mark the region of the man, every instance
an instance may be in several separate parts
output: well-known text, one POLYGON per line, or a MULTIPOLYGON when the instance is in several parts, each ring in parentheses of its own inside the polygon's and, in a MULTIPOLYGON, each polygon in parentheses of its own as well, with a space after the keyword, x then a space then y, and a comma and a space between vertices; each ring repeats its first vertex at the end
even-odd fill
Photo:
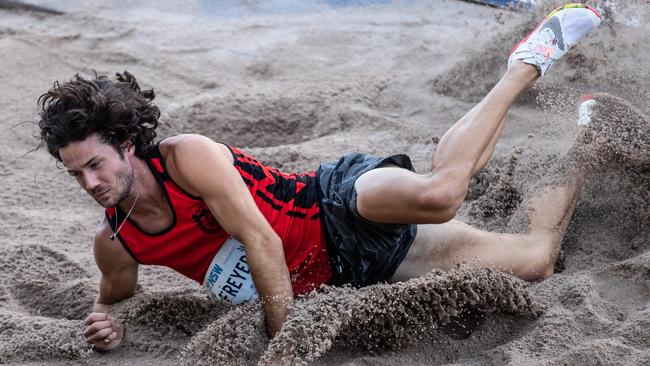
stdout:
POLYGON ((40 96, 42 144, 106 211, 106 218, 98 227, 94 242, 95 259, 102 275, 95 311, 86 318, 85 338, 99 350, 113 350, 123 340, 124 328, 107 312, 111 304, 134 295, 139 263, 165 265, 204 285, 212 297, 237 303, 259 297, 264 307, 269 332, 273 337, 291 312, 293 294, 307 293, 325 284, 363 286, 378 282, 403 280, 427 273, 434 268, 446 270, 461 262, 506 271, 526 280, 541 280, 551 275, 561 240, 575 206, 581 180, 579 172, 570 170, 567 183, 544 190, 535 200, 528 235, 514 235, 483 232, 453 219, 466 195, 470 179, 488 163, 511 103, 570 48, 600 24, 600 15, 593 9, 576 3, 557 8, 527 37, 511 51, 507 72, 487 96, 446 132, 437 147, 430 174, 416 174, 407 155, 379 158, 356 153, 346 155, 336 163, 323 163, 316 172, 288 175, 266 166, 241 151, 198 135, 178 135, 153 144, 159 111, 152 103, 154 91, 142 91, 131 73, 118 74, 115 82, 103 76, 88 80, 78 76, 40 96))

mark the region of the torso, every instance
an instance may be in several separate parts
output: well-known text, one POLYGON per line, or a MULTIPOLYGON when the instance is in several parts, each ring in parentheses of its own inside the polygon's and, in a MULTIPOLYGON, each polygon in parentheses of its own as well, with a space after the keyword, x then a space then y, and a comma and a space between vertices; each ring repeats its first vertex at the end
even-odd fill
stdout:
MULTIPOLYGON (((201 283, 215 254, 229 237, 209 211, 205 203, 191 192, 186 191, 183 182, 176 182, 173 163, 166 164, 165 157, 169 154, 170 144, 165 141, 145 159, 160 189, 161 205, 151 208, 156 220, 140 220, 136 217, 127 219, 118 236, 127 250, 139 263, 165 265, 201 283)), ((250 156, 234 148, 219 144, 221 150, 237 169, 259 209, 282 240, 287 264, 291 277, 294 293, 298 294, 310 291, 327 282, 331 276, 324 237, 320 221, 320 208, 317 201, 317 185, 315 172, 296 174, 285 174, 262 164, 250 156)), ((106 210, 107 222, 115 229, 115 210, 110 208, 106 210)), ((118 225, 126 214, 118 208, 118 225)))

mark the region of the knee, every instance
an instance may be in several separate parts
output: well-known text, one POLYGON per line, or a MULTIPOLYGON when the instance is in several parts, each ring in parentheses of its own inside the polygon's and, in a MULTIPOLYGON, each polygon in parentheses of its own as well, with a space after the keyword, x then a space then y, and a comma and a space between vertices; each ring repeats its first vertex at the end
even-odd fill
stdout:
POLYGON ((533 282, 542 281, 551 277, 554 273, 554 263, 550 264, 546 263, 534 269, 526 271, 524 274, 517 276, 527 281, 533 282))
POLYGON ((540 264, 534 268, 528 270, 526 275, 522 278, 531 282, 544 280, 550 277, 554 274, 554 263, 545 262, 540 264))
POLYGON ((528 281, 542 281, 552 276, 555 271, 555 265, 558 254, 552 245, 553 239, 542 237, 536 237, 535 239, 536 248, 531 248, 530 251, 535 255, 526 264, 523 269, 522 274, 520 277, 528 281))
POLYGON ((544 261, 540 264, 540 268, 538 270, 538 276, 537 281, 541 281, 546 279, 552 276, 555 272, 555 265, 557 258, 556 254, 555 256, 551 256, 547 257, 545 261, 544 261))
POLYGON ((443 223, 452 220, 464 201, 467 191, 467 184, 453 180, 445 181, 437 176, 432 176, 427 179, 426 186, 421 191, 419 204, 423 211, 428 213, 431 219, 429 223, 443 223))

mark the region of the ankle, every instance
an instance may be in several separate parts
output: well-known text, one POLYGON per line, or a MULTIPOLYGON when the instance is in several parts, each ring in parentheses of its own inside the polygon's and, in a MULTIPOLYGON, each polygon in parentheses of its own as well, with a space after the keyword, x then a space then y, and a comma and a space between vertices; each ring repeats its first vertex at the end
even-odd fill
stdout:
POLYGON ((506 72, 505 77, 510 77, 527 84, 531 83, 535 81, 539 78, 539 71, 536 66, 526 63, 520 60, 515 60, 506 72))

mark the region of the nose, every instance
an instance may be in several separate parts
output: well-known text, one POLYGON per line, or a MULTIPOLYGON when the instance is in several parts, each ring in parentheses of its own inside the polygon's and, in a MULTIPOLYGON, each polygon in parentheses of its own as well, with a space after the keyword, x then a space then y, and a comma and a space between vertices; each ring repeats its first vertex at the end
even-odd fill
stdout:
POLYGON ((83 174, 82 182, 81 183, 83 188, 87 191, 92 192, 99 187, 100 183, 100 181, 98 178, 97 174, 93 172, 87 172, 83 174))

